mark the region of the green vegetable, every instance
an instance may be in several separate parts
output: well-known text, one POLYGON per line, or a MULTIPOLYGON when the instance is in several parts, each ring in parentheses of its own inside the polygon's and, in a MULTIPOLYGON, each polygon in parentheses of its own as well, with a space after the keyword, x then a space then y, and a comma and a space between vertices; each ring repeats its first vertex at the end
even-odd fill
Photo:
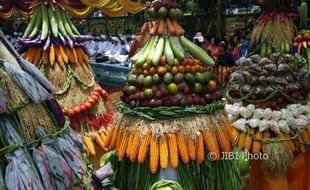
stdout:
POLYGON ((157 182, 152 185, 149 189, 150 190, 184 190, 182 186, 178 183, 174 181, 170 180, 161 180, 157 182))
POLYGON ((48 15, 51 27, 52 32, 55 37, 57 38, 59 33, 57 20, 54 12, 52 9, 53 8, 48 8, 48 15))
POLYGON ((141 48, 139 52, 131 58, 131 61, 136 62, 143 53, 144 53, 148 46, 151 40, 149 39, 151 38, 149 38, 146 43, 143 47, 144 48, 141 48))
POLYGON ((49 24, 48 11, 47 6, 43 5, 42 6, 41 10, 42 12, 42 28, 41 39, 42 41, 46 39, 48 35, 49 31, 49 24))
POLYGON ((174 63, 174 58, 175 60, 174 56, 170 42, 169 37, 166 36, 165 39, 165 54, 167 58, 168 64, 169 65, 171 65, 171 67, 174 63))
POLYGON ((183 52, 179 49, 174 39, 172 39, 174 38, 170 36, 169 39, 172 50, 175 56, 179 61, 183 61, 185 58, 185 56, 183 52))
POLYGON ((42 16, 41 7, 38 7, 36 11, 37 13, 37 18, 35 22, 35 25, 30 35, 28 36, 31 38, 36 36, 40 30, 42 25, 42 16))
POLYGON ((307 8, 307 4, 308 3, 304 2, 302 4, 301 2, 300 9, 300 28, 305 29, 307 29, 307 21, 308 19, 307 10, 308 12, 307 8))
POLYGON ((58 7, 55 8, 56 18, 58 22, 59 31, 61 32, 63 36, 68 38, 68 35, 65 29, 61 14, 61 13, 58 7))
POLYGON ((263 44, 261 46, 260 52, 260 56, 263 57, 266 55, 267 51, 267 45, 264 41, 263 44))
POLYGON ((133 62, 138 66, 142 66, 145 62, 147 58, 150 53, 151 49, 154 44, 155 42, 156 44, 156 39, 155 37, 151 39, 149 45, 148 43, 146 48, 141 54, 137 60, 138 61, 133 62))
POLYGON ((183 47, 184 47, 196 58, 200 60, 205 64, 207 64, 214 65, 215 63, 213 59, 201 48, 187 39, 183 36, 181 36, 180 39, 180 41, 183 47))
POLYGON ((40 12, 40 9, 39 9, 35 11, 26 29, 24 33, 23 38, 27 38, 33 30, 36 23, 36 21, 38 18, 38 12, 40 12))
POLYGON ((242 151, 243 150, 239 150, 237 151, 238 159, 237 164, 241 175, 244 175, 249 171, 250 167, 250 159, 249 161, 247 154, 248 156, 248 152, 242 151))
POLYGON ((115 154, 115 150, 108 152, 103 155, 100 159, 99 164, 100 162, 100 166, 103 166, 108 163, 109 160, 112 155, 115 154))
POLYGON ((68 35, 71 39, 76 39, 76 36, 74 35, 72 30, 66 18, 66 13, 64 11, 60 11, 61 13, 61 18, 64 25, 66 31, 68 35))
POLYGON ((154 55, 152 60, 153 66, 157 66, 159 64, 161 56, 162 56, 164 49, 165 42, 164 38, 160 38, 156 46, 156 51, 155 49, 154 55))
POLYGON ((80 35, 79 31, 77 29, 73 23, 69 16, 69 13, 67 12, 65 12, 66 19, 71 28, 71 29, 75 35, 80 35))
POLYGON ((155 37, 155 42, 152 46, 151 51, 150 49, 150 53, 147 58, 146 62, 150 65, 152 65, 152 61, 156 48, 156 46, 158 42, 158 37, 155 37))

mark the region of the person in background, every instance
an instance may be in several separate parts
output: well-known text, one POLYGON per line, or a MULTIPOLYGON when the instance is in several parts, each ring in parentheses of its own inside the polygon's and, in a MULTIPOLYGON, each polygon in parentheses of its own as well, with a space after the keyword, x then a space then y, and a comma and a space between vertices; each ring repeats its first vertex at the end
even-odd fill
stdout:
POLYGON ((229 41, 228 46, 228 51, 237 59, 241 58, 240 57, 240 52, 238 51, 237 50, 235 45, 233 41, 229 41))
POLYGON ((235 64, 236 58, 228 51, 227 46, 224 42, 221 42, 218 46, 219 51, 219 55, 217 60, 216 61, 216 65, 219 66, 233 67, 235 64))
POLYGON ((114 36, 112 37, 111 38, 111 44, 112 44, 108 51, 105 52, 105 55, 109 56, 113 56, 120 55, 120 54, 122 50, 122 46, 120 42, 120 39, 118 37, 114 36))
POLYGON ((201 43, 201 48, 203 48, 207 53, 208 51, 208 47, 210 44, 210 36, 204 36, 204 40, 202 44, 201 43))
POLYGON ((250 33, 246 33, 245 37, 242 39, 241 44, 240 53, 240 57, 243 57, 247 55, 250 44, 250 33))
POLYGON ((241 39, 240 35, 236 34, 233 38, 233 43, 234 43, 236 47, 235 47, 237 51, 240 51, 242 44, 241 43, 241 39))
POLYGON ((202 43, 204 42, 204 38, 201 32, 197 32, 195 36, 193 38, 193 42, 200 47, 201 47, 202 43))
POLYGON ((210 44, 208 48, 211 52, 211 56, 216 60, 218 58, 219 54, 219 49, 217 45, 219 41, 219 39, 214 37, 213 37, 210 42, 210 44))

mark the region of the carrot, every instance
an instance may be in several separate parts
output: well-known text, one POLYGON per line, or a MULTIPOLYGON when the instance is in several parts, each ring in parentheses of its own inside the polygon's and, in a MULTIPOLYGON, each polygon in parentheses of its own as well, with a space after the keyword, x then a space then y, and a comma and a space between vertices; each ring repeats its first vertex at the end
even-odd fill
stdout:
POLYGON ((55 45, 54 49, 58 64, 59 64, 62 69, 66 68, 65 67, 64 65, 65 65, 63 58, 60 52, 59 47, 56 47, 55 45))
POLYGON ((44 52, 43 50, 43 64, 48 64, 49 62, 48 52, 46 51, 44 52))
POLYGON ((36 48, 35 47, 31 47, 28 49, 27 56, 26 60, 27 60, 32 63, 33 63, 33 61, 35 57, 36 48))
POLYGON ((27 55, 28 51, 25 51, 25 52, 21 54, 22 58, 26 59, 27 57, 27 55))
POLYGON ((302 42, 304 48, 307 48, 307 42, 305 41, 302 42))
POLYGON ((152 36, 156 36, 157 34, 158 29, 159 25, 159 24, 157 21, 152 27, 152 28, 150 32, 151 37, 152 36))
POLYGON ((89 136, 85 136, 83 139, 84 142, 91 156, 95 156, 96 154, 95 150, 94 145, 91 138, 89 136))
POLYGON ((83 56, 81 52, 80 53, 80 48, 76 48, 76 51, 78 63, 82 64, 83 63, 84 63, 83 57, 81 56, 83 56))
POLYGON ((80 51, 82 55, 83 61, 85 64, 89 63, 89 55, 81 48, 80 47, 80 51))
POLYGON ((152 26, 152 22, 150 21, 148 22, 147 23, 147 28, 150 33, 152 26))
POLYGON ((299 41, 297 49, 297 53, 300 54, 301 53, 301 49, 303 44, 304 43, 300 42, 299 41))
POLYGON ((175 35, 176 31, 172 23, 168 17, 166 21, 167 25, 168 33, 174 35, 175 35))
POLYGON ((65 50, 63 46, 61 45, 60 44, 59 49, 63 59, 64 63, 67 63, 65 64, 69 63, 69 60, 65 50))
POLYGON ((141 28, 140 33, 140 35, 144 35, 146 33, 148 25, 148 22, 144 22, 144 23, 141 28))
POLYGON ((49 52, 49 57, 51 65, 54 65, 55 61, 55 52, 53 44, 51 44, 49 52))
POLYGON ((72 63, 77 64, 78 63, 78 59, 77 54, 75 48, 72 48, 72 50, 74 58, 74 62, 72 63))
POLYGON ((72 48, 66 47, 66 50, 69 60, 70 63, 74 63, 75 59, 74 61, 74 55, 71 49, 72 48))
POLYGON ((176 20, 172 20, 172 23, 175 29, 175 35, 178 36, 184 35, 185 31, 184 30, 179 24, 176 20))
POLYGON ((42 48, 37 48, 36 52, 35 50, 35 55, 33 60, 33 64, 36 66, 38 66, 39 62, 41 58, 42 48))
POLYGON ((98 145, 99 145, 102 150, 107 151, 108 151, 105 147, 105 145, 100 136, 99 133, 95 133, 94 137, 95 135, 95 140, 98 145))
POLYGON ((158 31, 158 35, 163 35, 164 33, 164 21, 165 20, 161 19, 159 21, 158 31))
POLYGON ((310 47, 310 41, 308 41, 307 44, 308 47, 310 47))

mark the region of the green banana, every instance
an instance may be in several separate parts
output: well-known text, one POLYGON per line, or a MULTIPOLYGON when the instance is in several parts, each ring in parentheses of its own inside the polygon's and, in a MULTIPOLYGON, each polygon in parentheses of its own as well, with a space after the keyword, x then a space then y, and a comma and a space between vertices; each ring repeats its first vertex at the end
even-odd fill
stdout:
POLYGON ((27 38, 30 34, 34 28, 35 26, 38 14, 39 11, 40 13, 40 10, 36 10, 33 15, 24 33, 23 38, 27 38))
POLYGON ((68 35, 65 29, 61 14, 61 12, 57 6, 55 9, 56 20, 57 18, 59 30, 62 34, 64 37, 68 38, 68 35))
POLYGON ((61 17, 66 31, 68 35, 71 39, 76 39, 76 37, 73 33, 73 31, 72 31, 70 26, 66 18, 65 12, 63 11, 61 11, 61 17))
POLYGON ((266 55, 267 51, 267 45, 264 41, 262 45, 261 44, 260 52, 260 56, 263 57, 266 55))
POLYGON ((67 21, 70 26, 72 30, 75 35, 80 35, 79 31, 77 29, 73 23, 70 17, 69 18, 69 13, 67 12, 65 12, 66 17, 67 21))
POLYGON ((33 29, 30 35, 28 36, 31 38, 36 36, 40 30, 42 25, 42 16, 41 7, 38 7, 36 11, 37 11, 37 17, 34 28, 33 29))
POLYGON ((57 20, 54 12, 52 9, 53 8, 48 8, 48 14, 51 27, 52 32, 54 36, 55 37, 57 38, 59 33, 57 20))
POLYGON ((49 24, 48 11, 47 6, 43 5, 42 5, 41 9, 42 15, 42 26, 41 37, 41 41, 45 40, 47 38, 49 31, 49 24))

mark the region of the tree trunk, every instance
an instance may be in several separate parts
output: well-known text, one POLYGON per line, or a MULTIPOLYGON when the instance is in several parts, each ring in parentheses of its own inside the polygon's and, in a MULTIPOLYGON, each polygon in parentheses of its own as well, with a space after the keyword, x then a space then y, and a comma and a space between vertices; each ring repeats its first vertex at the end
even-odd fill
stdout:
POLYGON ((222 0, 217 0, 217 7, 216 11, 217 9, 216 18, 216 33, 217 37, 221 38, 221 37, 224 33, 225 29, 225 25, 223 13, 223 5, 222 0))

